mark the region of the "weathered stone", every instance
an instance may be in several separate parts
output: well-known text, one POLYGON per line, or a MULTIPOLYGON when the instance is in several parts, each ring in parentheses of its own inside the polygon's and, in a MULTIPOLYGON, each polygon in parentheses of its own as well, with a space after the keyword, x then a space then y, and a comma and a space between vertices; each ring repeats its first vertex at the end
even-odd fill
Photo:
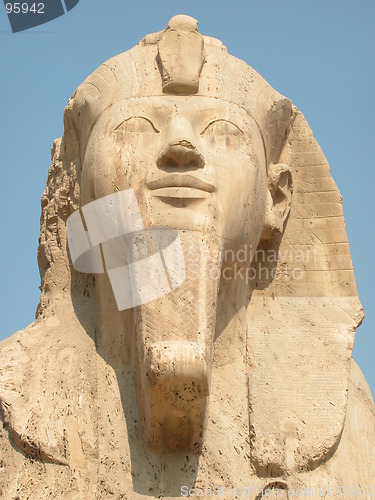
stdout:
POLYGON ((353 272, 339 192, 331 176, 329 166, 303 115, 250 67, 230 55, 220 41, 199 35, 195 19, 176 15, 164 32, 146 36, 137 46, 102 65, 79 86, 64 112, 64 137, 55 141, 43 202, 38 258, 42 283, 36 322, 0 344, 0 495, 7 498, 131 498, 162 497, 199 496, 199 488, 243 488, 248 498, 261 498, 267 488, 279 490, 278 497, 297 496, 296 491, 310 491, 309 496, 345 496, 346 487, 370 497, 375 486, 375 408, 369 388, 351 356, 355 330, 363 318, 353 272), (117 296, 122 280, 128 279, 130 307, 117 296), (84 263, 86 273, 76 271, 84 263))

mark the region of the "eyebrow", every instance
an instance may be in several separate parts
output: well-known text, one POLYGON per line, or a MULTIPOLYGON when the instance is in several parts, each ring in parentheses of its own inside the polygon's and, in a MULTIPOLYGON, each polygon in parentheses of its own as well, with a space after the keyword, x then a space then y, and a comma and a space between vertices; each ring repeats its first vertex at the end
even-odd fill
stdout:
POLYGON ((202 135, 207 129, 210 125, 216 122, 221 121, 226 122, 234 126, 243 134, 244 134, 243 130, 235 123, 230 120, 223 118, 214 118, 216 119, 212 119, 205 125, 200 133, 202 135))
POLYGON ((152 120, 148 117, 143 115, 132 115, 130 116, 129 116, 120 122, 119 125, 116 126, 114 130, 116 131, 126 122, 134 118, 140 118, 145 120, 149 122, 156 133, 160 133, 160 131, 155 125, 152 120))
MULTIPOLYGON (((184 114, 188 112, 186 116, 189 120, 202 134, 208 126, 216 121, 225 121, 236 127, 243 135, 246 125, 248 114, 244 108, 239 109, 246 114, 246 118, 240 113, 235 112, 236 118, 235 122, 231 120, 234 114, 226 105, 223 110, 220 102, 215 105, 211 103, 206 107, 197 106, 196 109, 188 108, 182 106, 181 112, 184 114)), ((156 133, 160 133, 166 122, 179 105, 172 100, 171 102, 166 102, 161 105, 154 106, 152 102, 139 102, 135 101, 131 102, 129 106, 122 106, 119 110, 122 116, 118 118, 123 120, 116 126, 115 131, 120 128, 123 123, 133 118, 142 118, 149 122, 156 133)), ((229 104, 225 100, 224 104, 229 104)))

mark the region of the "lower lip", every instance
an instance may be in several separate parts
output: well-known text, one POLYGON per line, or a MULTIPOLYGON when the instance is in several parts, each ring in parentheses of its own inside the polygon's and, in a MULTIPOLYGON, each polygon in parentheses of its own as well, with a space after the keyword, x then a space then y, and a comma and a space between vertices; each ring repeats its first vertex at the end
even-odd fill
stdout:
POLYGON ((210 197, 211 193, 199 189, 188 187, 167 187, 153 190, 152 193, 153 196, 161 198, 186 199, 204 199, 210 197))

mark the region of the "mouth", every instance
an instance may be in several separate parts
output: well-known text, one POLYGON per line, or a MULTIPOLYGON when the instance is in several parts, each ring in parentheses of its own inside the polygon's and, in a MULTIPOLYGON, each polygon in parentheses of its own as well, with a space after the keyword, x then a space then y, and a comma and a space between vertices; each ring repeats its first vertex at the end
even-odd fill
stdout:
POLYGON ((182 174, 174 174, 149 182, 146 186, 152 191, 152 195, 161 198, 186 199, 202 199, 207 198, 215 191, 215 187, 207 182, 190 175, 182 174))

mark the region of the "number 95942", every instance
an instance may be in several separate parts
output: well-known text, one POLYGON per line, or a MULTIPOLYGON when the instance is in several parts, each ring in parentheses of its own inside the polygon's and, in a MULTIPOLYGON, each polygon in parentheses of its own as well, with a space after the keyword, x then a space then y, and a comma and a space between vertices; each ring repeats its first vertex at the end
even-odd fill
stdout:
POLYGON ((35 14, 44 14, 44 3, 32 3, 30 6, 26 3, 20 3, 16 2, 14 3, 6 3, 5 6, 7 14, 26 14, 30 13, 35 14))

